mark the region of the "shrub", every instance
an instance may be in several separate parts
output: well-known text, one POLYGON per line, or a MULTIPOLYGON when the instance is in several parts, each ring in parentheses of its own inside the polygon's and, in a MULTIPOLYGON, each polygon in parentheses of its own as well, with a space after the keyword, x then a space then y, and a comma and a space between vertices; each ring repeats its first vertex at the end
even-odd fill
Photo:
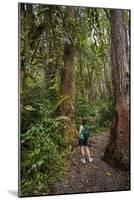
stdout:
POLYGON ((63 137, 63 127, 61 123, 57 121, 53 118, 44 118, 41 123, 31 127, 27 132, 21 135, 21 192, 22 190, 21 196, 43 195, 47 194, 52 186, 58 181, 62 178, 66 170, 67 163, 66 163, 68 156, 70 152, 68 147, 63 137))

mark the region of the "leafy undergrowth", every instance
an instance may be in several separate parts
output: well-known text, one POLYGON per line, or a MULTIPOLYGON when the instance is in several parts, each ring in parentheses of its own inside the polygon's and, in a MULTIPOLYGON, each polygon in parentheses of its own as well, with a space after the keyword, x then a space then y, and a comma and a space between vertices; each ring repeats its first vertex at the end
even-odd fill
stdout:
POLYGON ((129 174, 130 173, 126 171, 122 171, 116 168, 113 168, 103 161, 103 155, 107 141, 108 143, 109 134, 104 133, 95 136, 92 138, 90 138, 90 148, 91 154, 93 158, 94 159, 92 163, 88 163, 84 164, 80 161, 80 150, 78 146, 74 148, 72 155, 70 158, 68 165, 68 170, 63 180, 57 184, 56 185, 50 192, 49 194, 64 194, 75 193, 96 192, 117 191, 128 190, 130 189, 129 174))
POLYGON ((112 114, 114 110, 114 100, 109 98, 109 99, 100 101, 89 105, 89 102, 87 101, 82 97, 77 97, 76 100, 76 120, 77 128, 79 128, 81 122, 81 118, 84 117, 86 117, 87 118, 90 129, 90 131, 94 133, 95 134, 102 132, 106 132, 111 128, 112 114))
POLYGON ((67 161, 71 151, 71 147, 66 143, 63 137, 63 128, 61 123, 55 119, 49 118, 48 117, 43 120, 41 124, 35 125, 29 128, 27 132, 21 135, 21 196, 30 196, 43 195, 47 195, 51 187, 52 186, 63 178, 67 168, 67 161))

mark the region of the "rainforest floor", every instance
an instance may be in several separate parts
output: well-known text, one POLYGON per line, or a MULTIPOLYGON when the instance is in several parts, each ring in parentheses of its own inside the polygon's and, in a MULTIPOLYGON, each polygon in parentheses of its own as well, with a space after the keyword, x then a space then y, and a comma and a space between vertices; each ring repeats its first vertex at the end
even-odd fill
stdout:
POLYGON ((103 133, 98 135, 97 135, 90 138, 89 145, 91 155, 93 158, 93 162, 91 163, 86 162, 86 164, 82 163, 80 159, 81 159, 80 154, 80 148, 78 145, 74 148, 69 160, 68 165, 67 172, 62 181, 57 184, 54 188, 52 188, 49 194, 69 194, 74 193, 97 192, 116 191, 129 190, 130 188, 130 176, 128 171, 122 171, 116 168, 112 167, 105 162, 103 160, 103 156, 106 146, 108 142, 109 134, 107 133, 103 133))

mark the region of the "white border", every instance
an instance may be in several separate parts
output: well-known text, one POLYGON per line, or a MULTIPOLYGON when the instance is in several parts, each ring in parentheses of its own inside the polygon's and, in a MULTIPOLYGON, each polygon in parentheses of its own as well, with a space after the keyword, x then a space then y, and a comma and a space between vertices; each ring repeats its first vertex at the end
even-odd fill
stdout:
MULTIPOLYGON (((0 200, 8 200, 17 199, 18 179, 17 174, 18 176, 18 117, 18 2, 21 2, 16 0, 3 0, 0 4, 0 70, 1 68, 0 75, 0 127, 1 125, 0 132, 0 200)), ((134 53, 133 50, 134 38, 133 40, 134 32, 133 28, 134 16, 134 7, 132 4, 132 0, 93 0, 54 0, 30 0, 22 2, 57 4, 74 5, 80 6, 101 7, 108 7, 117 8, 132 9, 132 22, 131 45, 132 51, 131 55, 132 59, 131 70, 131 74, 132 88, 134 88, 134 81, 133 83, 134 73, 133 67, 134 61, 133 57, 134 53)), ((132 191, 124 192, 97 193, 86 194, 72 195, 57 196, 37 197, 32 197, 32 199, 72 199, 74 200, 79 198, 84 200, 90 198, 93 200, 97 199, 101 200, 105 200, 120 199, 132 199, 134 189, 132 185, 132 191)), ((134 110, 133 103, 133 98, 134 94, 132 89, 131 96, 132 97, 131 104, 131 110, 134 110)), ((134 159, 134 149, 132 145, 132 152, 131 156, 132 164, 134 159)), ((133 132, 132 131, 131 137, 132 143, 133 145, 133 132)), ((131 130, 134 130, 134 126, 131 122, 131 130)), ((132 169, 132 183, 133 185, 133 167, 132 169)), ((132 114, 132 120, 133 118, 133 112, 132 114)))

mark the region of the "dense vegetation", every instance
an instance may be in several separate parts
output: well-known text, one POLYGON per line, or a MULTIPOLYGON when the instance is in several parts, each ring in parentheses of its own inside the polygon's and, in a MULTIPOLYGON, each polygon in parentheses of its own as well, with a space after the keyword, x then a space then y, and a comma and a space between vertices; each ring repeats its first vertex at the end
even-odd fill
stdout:
MULTIPOLYGON (((115 99, 112 81, 110 55, 110 23, 109 19, 110 15, 108 9, 102 9, 75 7, 55 6, 32 4, 19 4, 20 16, 20 61, 21 65, 20 82, 21 134, 21 196, 27 196, 45 194, 49 192, 55 183, 61 179, 66 171, 68 157, 71 152, 71 143, 66 138, 64 133, 66 129, 73 129, 75 125, 72 127, 66 123, 71 119, 72 123, 76 124, 77 128, 75 132, 79 129, 81 117, 87 117, 90 125, 92 135, 101 133, 101 132, 110 130, 112 118, 112 114, 115 108, 115 99)), ((124 14, 128 33, 128 14, 127 10, 124 14)))

